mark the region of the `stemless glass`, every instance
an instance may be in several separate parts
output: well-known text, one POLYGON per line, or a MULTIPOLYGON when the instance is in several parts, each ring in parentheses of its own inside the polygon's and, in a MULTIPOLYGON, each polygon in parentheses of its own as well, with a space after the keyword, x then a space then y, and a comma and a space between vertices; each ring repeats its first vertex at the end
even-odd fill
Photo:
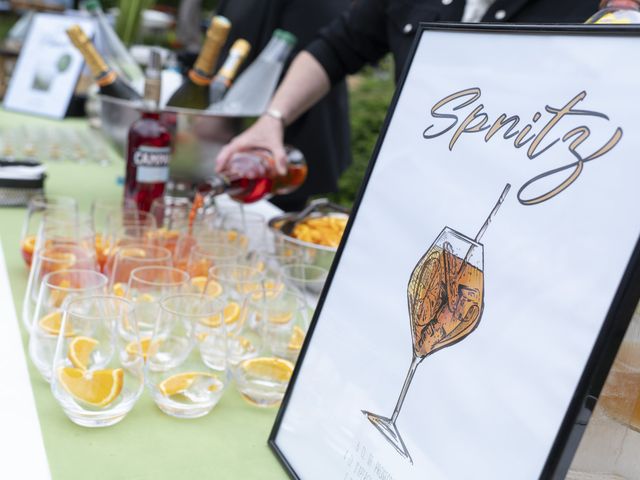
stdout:
POLYGON ((157 266, 146 266, 132 269, 126 292, 126 296, 134 305, 138 326, 143 344, 151 336, 158 313, 161 300, 168 296, 186 292, 189 287, 189 276, 186 272, 171 267, 157 266))
POLYGON ((45 197, 41 195, 36 195, 29 200, 27 207, 27 211, 22 229, 20 245, 21 253, 26 264, 30 266, 36 246, 36 238, 41 227, 47 220, 58 218, 62 219, 75 217, 77 210, 77 202, 72 197, 56 196, 51 196, 45 197))
POLYGON ((33 310, 37 301, 43 278, 49 273, 60 271, 67 271, 72 269, 89 270, 97 270, 95 250, 91 247, 86 248, 75 245, 60 244, 62 245, 53 244, 42 248, 37 251, 31 270, 30 269, 25 295, 23 301, 22 316, 23 322, 29 332, 31 328, 31 322, 33 318, 33 310))
POLYGON ((233 264, 237 264, 244 253, 238 248, 227 244, 219 243, 198 243, 191 250, 187 267, 187 271, 191 277, 207 277, 209 269, 214 266, 233 264))
POLYGON ((266 244, 267 236, 267 226, 265 216, 254 212, 248 212, 243 209, 238 212, 228 212, 223 215, 221 223, 221 228, 227 230, 235 231, 239 235, 245 235, 249 240, 249 250, 258 250, 266 244))
POLYGON ((108 261, 105 267, 105 273, 109 279, 109 287, 110 291, 119 296, 124 295, 125 285, 127 285, 132 271, 137 268, 147 266, 172 266, 171 252, 165 248, 150 245, 140 244, 130 244, 132 245, 122 246, 117 248, 112 260, 108 261))
MULTIPOLYGON (((50 381, 52 365, 63 313, 63 304, 81 295, 106 294, 107 278, 102 274, 93 270, 84 270, 72 269, 68 270, 49 273, 43 279, 31 324, 31 334, 29 340, 29 353, 32 361, 45 380, 50 381)), ((74 332, 68 331, 68 336, 75 336, 74 332)))
POLYGON ((51 381, 52 393, 68 417, 76 424, 88 427, 99 427, 112 425, 122 420, 133 407, 144 389, 144 360, 132 304, 123 298, 106 295, 80 296, 66 303, 58 337, 52 370, 51 381))
POLYGON ((208 414, 218 402, 229 382, 226 354, 224 350, 226 335, 225 324, 221 320, 225 304, 219 300, 196 294, 182 294, 166 297, 160 304, 160 310, 147 354, 146 375, 146 384, 157 406, 166 414, 180 418, 196 418, 208 414), (222 351, 210 347, 221 345, 222 351))
POLYGON ((308 320, 308 310, 304 299, 294 291, 282 288, 267 288, 253 291, 248 298, 247 314, 237 329, 237 333, 231 334, 228 342, 229 360, 237 388, 245 400, 252 405, 260 407, 271 407, 279 405, 283 397, 292 374, 295 360, 301 347, 308 320))

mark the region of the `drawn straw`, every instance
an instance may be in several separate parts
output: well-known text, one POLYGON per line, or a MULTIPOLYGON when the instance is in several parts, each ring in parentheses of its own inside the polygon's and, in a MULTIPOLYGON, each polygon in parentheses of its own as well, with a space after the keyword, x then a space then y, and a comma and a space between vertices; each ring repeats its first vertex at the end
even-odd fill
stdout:
MULTIPOLYGON (((504 188, 499 198, 483 224, 477 234, 474 241, 479 244, 482 237, 491 223, 505 199, 511 187, 511 186, 508 182, 504 188)), ((461 275, 462 271, 468 260, 475 246, 472 244, 466 254, 464 260, 461 265, 456 275, 456 280, 461 275)))

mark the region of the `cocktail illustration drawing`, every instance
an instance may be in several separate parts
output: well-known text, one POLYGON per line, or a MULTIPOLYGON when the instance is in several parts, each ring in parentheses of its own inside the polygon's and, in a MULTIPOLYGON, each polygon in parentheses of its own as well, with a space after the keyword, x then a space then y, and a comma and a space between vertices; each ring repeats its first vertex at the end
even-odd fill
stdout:
POLYGON ((413 460, 395 424, 418 365, 428 356, 446 347, 450 347, 466 338, 479 325, 484 305, 484 247, 480 240, 503 202, 510 188, 508 183, 474 240, 446 226, 414 268, 409 279, 407 292, 412 342, 412 361, 397 402, 391 417, 382 416, 362 409, 362 412, 396 450, 413 464, 413 460))

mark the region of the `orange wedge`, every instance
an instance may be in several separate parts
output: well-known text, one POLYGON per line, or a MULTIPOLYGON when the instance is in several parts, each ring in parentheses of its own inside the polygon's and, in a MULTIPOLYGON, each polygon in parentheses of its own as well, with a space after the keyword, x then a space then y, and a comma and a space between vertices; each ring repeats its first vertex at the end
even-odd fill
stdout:
POLYGON ((222 293, 222 287, 219 283, 215 281, 210 281, 207 285, 207 277, 203 276, 196 276, 191 279, 191 284, 195 289, 199 293, 206 293, 206 295, 214 298, 218 296, 222 293))
POLYGON ((113 294, 116 296, 120 297, 124 297, 125 295, 125 288, 123 284, 119 282, 113 285, 112 290, 113 294))
POLYGON ((58 371, 58 378, 63 388, 71 395, 75 398, 94 406, 101 407, 107 406, 115 400, 120 394, 122 390, 124 382, 124 372, 122 368, 93 371, 90 376, 86 376, 86 371, 80 368, 64 367, 58 371))
POLYGON ((82 336, 78 336, 73 339, 69 345, 68 357, 72 364, 77 368, 84 370, 88 369, 91 358, 91 354, 98 344, 99 342, 93 338, 82 336))
MULTIPOLYGON (((50 297, 52 306, 58 308, 61 306, 67 295, 67 292, 63 290, 51 290, 50 297)), ((67 279, 62 279, 58 285, 58 287, 62 289, 66 289, 71 288, 71 282, 67 279)))
POLYGON ((304 331, 298 326, 295 326, 292 333, 288 346, 289 350, 297 351, 301 350, 303 343, 305 335, 304 331))
MULTIPOLYGON (((39 320, 38 324, 40 329, 51 335, 58 335, 60 331, 62 322, 62 312, 58 311, 54 311, 46 315, 39 320)), ((76 335, 73 331, 72 326, 68 321, 65 328, 65 337, 70 337, 76 335)))
POLYGON ((240 365, 240 367, 245 374, 255 377, 283 382, 287 382, 290 380, 294 367, 292 363, 284 359, 273 357, 259 357, 243 361, 240 365))
MULTIPOLYGON (((240 305, 235 302, 231 302, 223 309, 224 320, 225 324, 229 325, 233 324, 239 320, 240 316, 240 305)), ((202 321, 203 324, 210 327, 219 327, 221 324, 221 314, 217 314, 202 321)))
POLYGON ((196 380, 211 380, 216 382, 208 386, 209 391, 216 391, 219 387, 216 376, 210 373, 200 372, 183 372, 171 376, 161 382, 158 386, 158 388, 163 395, 170 396, 181 393, 189 389, 196 380))
MULTIPOLYGON (((138 348, 138 342, 133 342, 129 343, 126 347, 126 352, 131 355, 135 356, 141 353, 145 362, 147 359, 152 345, 156 346, 160 343, 157 341, 153 343, 150 337, 149 337, 141 340, 138 348)), ((151 352, 152 354, 155 352, 151 352)))

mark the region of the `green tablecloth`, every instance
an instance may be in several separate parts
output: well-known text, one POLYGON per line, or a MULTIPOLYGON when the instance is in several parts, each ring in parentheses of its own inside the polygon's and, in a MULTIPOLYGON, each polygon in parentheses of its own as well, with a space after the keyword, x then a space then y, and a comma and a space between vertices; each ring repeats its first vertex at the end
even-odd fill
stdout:
MULTIPOLYGON (((246 404, 232 385, 225 393, 221 401, 207 417, 191 420, 179 420, 163 414, 154 404, 146 390, 133 409, 121 423, 108 428, 90 429, 77 426, 68 419, 54 399, 47 384, 27 359, 44 442, 53 479, 71 480, 76 479, 193 479, 202 478, 231 479, 258 479, 263 480, 288 478, 267 446, 267 439, 276 414, 276 410, 261 410, 246 404)), ((49 194, 68 195, 77 198, 83 211, 88 211, 91 201, 96 198, 115 199, 122 195, 121 187, 117 186, 117 177, 124 173, 123 162, 119 160, 109 166, 84 165, 67 161, 49 162, 46 190, 49 194)), ((27 279, 27 271, 19 252, 20 231, 25 213, 24 208, 0 208, 0 232, 16 308, 20 312, 27 279)), ((51 125, 74 129, 87 128, 85 122, 76 120, 57 122, 21 115, 0 110, 0 130, 22 125, 28 128, 51 125)), ((28 336, 22 328, 23 345, 26 356, 28 336)))

